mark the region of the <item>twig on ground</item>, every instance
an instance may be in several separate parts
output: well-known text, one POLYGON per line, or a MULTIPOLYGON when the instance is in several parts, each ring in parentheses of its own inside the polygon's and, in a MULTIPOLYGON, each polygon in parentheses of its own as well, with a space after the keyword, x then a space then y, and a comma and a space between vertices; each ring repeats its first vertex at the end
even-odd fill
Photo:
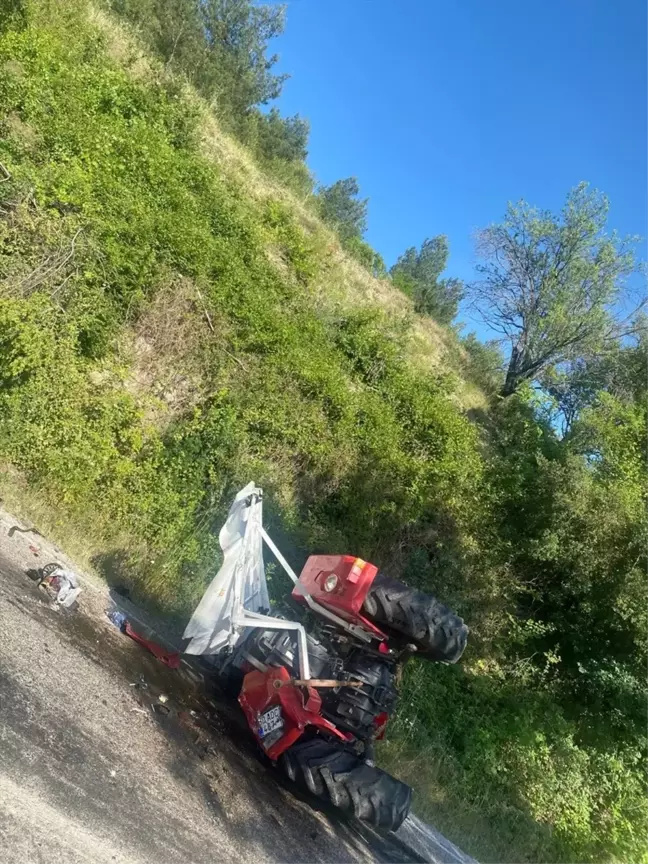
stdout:
POLYGON ((196 292, 201 302, 203 307, 203 311, 208 324, 213 334, 216 332, 209 314, 206 307, 202 294, 197 286, 195 286, 196 292))
POLYGON ((76 240, 83 230, 83 228, 79 228, 72 239, 68 250, 64 255, 53 260, 49 256, 27 276, 16 285, 16 288, 23 288, 23 290, 33 290, 48 279, 56 274, 70 262, 74 257, 76 249, 76 240))
POLYGON ((250 373, 248 367, 240 360, 234 355, 226 349, 220 346, 224 353, 237 363, 246 373, 250 373))
POLYGON ((66 284, 72 277, 72 276, 76 275, 76 271, 71 272, 57 288, 52 292, 50 296, 53 297, 61 291, 66 284))

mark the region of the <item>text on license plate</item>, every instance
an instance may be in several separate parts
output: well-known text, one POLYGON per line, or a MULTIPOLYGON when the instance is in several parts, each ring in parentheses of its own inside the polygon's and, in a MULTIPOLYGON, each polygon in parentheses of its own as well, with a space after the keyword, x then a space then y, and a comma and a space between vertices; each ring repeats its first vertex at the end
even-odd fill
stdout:
POLYGON ((264 737, 275 730, 283 728, 284 722, 280 706, 274 706, 259 715, 259 733, 260 737, 264 737))

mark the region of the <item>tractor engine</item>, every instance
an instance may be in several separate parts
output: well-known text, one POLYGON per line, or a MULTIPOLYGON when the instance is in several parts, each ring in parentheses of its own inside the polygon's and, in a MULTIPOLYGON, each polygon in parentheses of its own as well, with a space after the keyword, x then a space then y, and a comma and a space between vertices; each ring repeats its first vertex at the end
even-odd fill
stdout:
POLYGON ((413 652, 432 661, 456 663, 466 646, 467 629, 463 621, 433 597, 380 573, 374 565, 352 556, 311 556, 296 581, 291 600, 310 609, 300 625, 294 624, 296 609, 286 609, 286 618, 275 613, 268 628, 251 627, 224 664, 250 726, 266 756, 292 780, 344 810, 381 828, 396 830, 408 814, 412 789, 375 765, 374 746, 396 706, 400 664, 413 652))
MULTIPOLYGON (((362 743, 371 762, 373 739, 379 734, 396 705, 398 695, 396 686, 399 664, 413 651, 428 659, 449 663, 456 662, 465 649, 467 629, 461 619, 431 596, 410 587, 381 573, 373 564, 351 556, 310 556, 292 592, 292 599, 300 606, 309 605, 316 615, 308 617, 312 628, 305 634, 311 679, 326 682, 310 700, 311 709, 316 701, 317 708, 299 721, 305 729, 316 714, 320 733, 333 733, 344 740, 362 743)), ((257 670, 248 683, 255 691, 254 704, 270 704, 263 692, 263 681, 258 675, 265 675, 267 684, 276 669, 283 669, 290 679, 299 680, 297 641, 294 631, 278 629, 253 629, 236 650, 229 665, 242 678, 245 673, 257 670)), ((270 754, 280 753, 280 745, 274 749, 264 732, 264 746, 270 754)), ((245 696, 244 701, 253 716, 252 704, 245 696)), ((287 620, 294 616, 294 610, 287 610, 287 620)), ((283 683, 272 680, 272 686, 279 688, 283 683)))
MULTIPOLYGON (((341 682, 340 686, 321 691, 321 714, 338 727, 362 741, 370 740, 394 710, 398 696, 395 682, 398 657, 388 650, 382 652, 354 642, 352 638, 336 631, 334 627, 319 626, 317 636, 307 633, 308 651, 311 674, 315 679, 332 679, 341 682), (344 682, 354 682, 355 686, 344 686, 344 682)), ((283 666, 297 678, 295 642, 294 636, 284 631, 255 631, 246 641, 239 662, 258 669, 283 666)))

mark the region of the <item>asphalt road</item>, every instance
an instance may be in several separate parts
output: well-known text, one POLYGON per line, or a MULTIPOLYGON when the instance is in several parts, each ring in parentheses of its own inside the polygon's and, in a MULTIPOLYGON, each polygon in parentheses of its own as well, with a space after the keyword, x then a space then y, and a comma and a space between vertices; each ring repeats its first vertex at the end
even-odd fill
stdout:
POLYGON ((39 535, 7 532, 16 521, 0 512, 0 859, 24 862, 148 864, 235 862, 403 862, 407 861, 462 862, 471 861, 428 826, 410 818, 398 835, 383 836, 357 823, 317 809, 317 802, 297 795, 257 757, 252 740, 238 722, 236 705, 206 702, 201 689, 185 673, 169 670, 110 624, 105 615, 109 600, 101 586, 84 585, 79 611, 70 615, 54 608, 47 596, 26 573, 62 556, 39 535), (167 697, 168 715, 154 712, 161 693, 167 697))

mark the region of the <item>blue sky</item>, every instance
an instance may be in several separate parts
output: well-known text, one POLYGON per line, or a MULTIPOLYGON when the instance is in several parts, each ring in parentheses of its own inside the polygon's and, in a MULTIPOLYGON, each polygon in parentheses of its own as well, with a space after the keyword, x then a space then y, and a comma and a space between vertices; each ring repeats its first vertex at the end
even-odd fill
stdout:
POLYGON ((471 278, 474 259, 472 236, 476 228, 501 219, 507 201, 522 198, 539 206, 558 210, 568 190, 583 179, 607 193, 611 201, 610 228, 647 237, 646 100, 646 0, 338 0, 288 0, 286 32, 271 47, 282 55, 277 68, 291 75, 278 104, 284 114, 300 113, 311 121, 309 165, 323 184, 355 174, 370 202, 368 239, 390 265, 404 249, 438 233, 448 234, 450 245, 449 275, 471 278))

